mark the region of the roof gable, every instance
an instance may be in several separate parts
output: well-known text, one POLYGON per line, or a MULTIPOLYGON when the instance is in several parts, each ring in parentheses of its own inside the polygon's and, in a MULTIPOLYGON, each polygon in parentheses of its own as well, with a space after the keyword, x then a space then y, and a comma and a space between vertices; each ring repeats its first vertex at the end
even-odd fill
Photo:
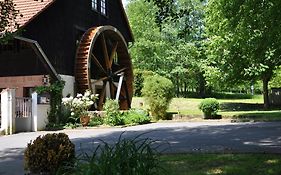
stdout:
MULTIPOLYGON (((21 28, 25 26, 33 20, 37 16, 46 9, 57 0, 13 0, 13 1, 15 5, 15 9, 19 11, 19 15, 17 16, 16 21, 19 26, 19 28, 21 28)), ((125 11, 122 2, 122 0, 118 0, 122 12, 129 31, 130 36, 132 40, 133 42, 134 40, 134 39, 130 25, 125 11)), ((13 27, 12 31, 16 31, 18 29, 14 28, 13 27)))
MULTIPOLYGON (((51 5, 55 0, 13 0, 13 1, 15 5, 15 9, 19 11, 19 15, 17 16, 16 21, 19 25, 19 27, 22 27, 26 25, 31 21, 38 15, 51 5)), ((14 31, 16 30, 15 28, 14 31)))

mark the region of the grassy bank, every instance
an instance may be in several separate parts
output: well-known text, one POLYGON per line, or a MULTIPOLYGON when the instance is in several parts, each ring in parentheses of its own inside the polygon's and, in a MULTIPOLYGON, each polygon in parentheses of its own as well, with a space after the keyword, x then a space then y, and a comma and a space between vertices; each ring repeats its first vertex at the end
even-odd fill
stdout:
POLYGON ((164 167, 169 167, 166 174, 173 175, 254 175, 281 175, 281 155, 253 154, 184 154, 179 155, 175 154, 176 155, 165 155, 161 157, 164 167))
MULTIPOLYGON (((239 121, 281 121, 281 108, 275 108, 268 110, 263 110, 263 101, 262 96, 256 96, 251 99, 218 99, 221 105, 221 109, 218 114, 222 115, 224 119, 231 119, 239 121)), ((198 106, 203 99, 191 98, 174 98, 171 103, 169 107, 168 111, 172 113, 177 113, 187 115, 197 116, 198 118, 202 118, 202 113, 198 108, 198 106)), ((133 97, 132 107, 137 108, 141 107, 139 103, 144 103, 144 108, 149 108, 145 104, 143 98, 139 97, 133 97)))

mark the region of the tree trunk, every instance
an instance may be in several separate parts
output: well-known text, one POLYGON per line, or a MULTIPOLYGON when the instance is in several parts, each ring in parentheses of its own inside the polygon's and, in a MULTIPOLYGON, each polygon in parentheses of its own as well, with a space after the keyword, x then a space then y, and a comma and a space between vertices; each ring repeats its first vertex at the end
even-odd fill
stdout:
POLYGON ((200 72, 200 74, 198 78, 199 80, 198 79, 199 83, 199 95, 201 98, 205 98, 206 96, 206 82, 202 72, 200 72))
POLYGON ((269 101, 268 88, 268 84, 269 80, 266 76, 262 81, 263 81, 263 92, 264 104, 264 108, 267 109, 270 107, 269 101))
POLYGON ((179 84, 179 79, 177 75, 176 84, 176 94, 178 98, 179 96, 179 89, 180 91, 179 84))
POLYGON ((187 84, 188 83, 184 82, 184 96, 186 99, 187 95, 187 84))

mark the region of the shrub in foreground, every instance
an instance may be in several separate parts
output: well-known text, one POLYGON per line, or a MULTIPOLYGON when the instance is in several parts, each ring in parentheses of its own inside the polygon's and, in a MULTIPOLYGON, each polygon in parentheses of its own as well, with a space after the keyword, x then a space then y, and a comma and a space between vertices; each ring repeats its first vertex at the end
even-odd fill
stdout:
POLYGON ((104 118, 98 115, 95 115, 91 117, 90 121, 89 126, 94 126, 103 125, 104 121, 104 118))
POLYGON ((122 134, 116 143, 112 145, 108 143, 104 142, 95 149, 92 154, 86 153, 82 154, 77 160, 74 167, 62 167, 58 173, 59 174, 64 174, 87 175, 152 175, 163 174, 162 169, 160 165, 159 155, 153 145, 154 141, 147 139, 142 139, 138 137, 131 139, 121 139, 122 134))
POLYGON ((117 100, 107 99, 103 107, 103 109, 105 112, 105 117, 104 121, 106 124, 114 126, 119 125, 123 125, 124 123, 123 118, 120 112, 119 108, 119 104, 117 100))
POLYGON ((168 79, 159 75, 154 75, 146 78, 144 82, 144 86, 142 90, 142 92, 145 98, 145 100, 149 105, 152 116, 156 117, 156 119, 164 119, 166 114, 166 112, 173 96, 173 83, 168 79))
POLYGON ((199 103, 199 108, 204 114, 204 118, 216 118, 217 114, 218 111, 220 106, 218 101, 214 98, 207 98, 203 100, 202 100, 200 104, 199 103))
POLYGON ((127 124, 145 124, 150 122, 151 121, 151 117, 143 110, 137 109, 133 109, 129 110, 127 113, 123 114, 125 115, 124 118, 124 123, 127 124))
POLYGON ((54 174, 61 165, 66 162, 71 163, 75 157, 75 145, 71 142, 66 134, 62 133, 55 133, 53 134, 47 134, 41 137, 41 136, 37 137, 33 142, 28 143, 27 148, 24 153, 24 159, 25 169, 33 173, 41 174, 42 173, 47 173, 54 174))

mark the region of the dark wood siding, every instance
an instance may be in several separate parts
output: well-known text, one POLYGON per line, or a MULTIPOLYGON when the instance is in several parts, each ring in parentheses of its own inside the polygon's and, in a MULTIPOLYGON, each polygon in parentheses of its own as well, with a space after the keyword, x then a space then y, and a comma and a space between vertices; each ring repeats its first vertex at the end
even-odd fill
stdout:
MULTIPOLYGON (((107 5, 107 16, 102 15, 91 9, 91 0, 58 0, 39 15, 23 29, 22 36, 31 39, 36 40, 40 45, 56 70, 59 74, 74 75, 74 70, 75 56, 77 45, 77 41, 86 30, 94 26, 111 25, 117 28, 123 35, 128 42, 131 41, 129 30, 119 2, 116 0, 108 0, 107 5)), ((4 57, 0 53, 0 76, 25 74, 42 74, 44 68, 38 63, 39 59, 36 59, 35 54, 30 51, 29 56, 27 53, 9 54, 4 57), (7 67, 13 71, 9 72, 7 67), (21 64, 23 59, 25 64, 21 64), (29 71, 23 71, 25 70, 31 70, 29 71)))
POLYGON ((30 75, 38 75, 47 74, 42 64, 37 57, 32 48, 18 49, 13 49, 4 51, 2 50, 0 54, 0 76, 11 76, 30 75))

